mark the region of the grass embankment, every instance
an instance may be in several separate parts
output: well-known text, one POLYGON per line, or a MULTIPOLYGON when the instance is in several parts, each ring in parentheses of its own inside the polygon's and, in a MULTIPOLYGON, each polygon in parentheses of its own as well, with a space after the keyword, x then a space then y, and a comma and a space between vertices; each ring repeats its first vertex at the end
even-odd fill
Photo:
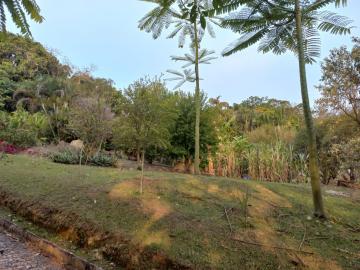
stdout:
POLYGON ((266 183, 211 177, 198 177, 181 174, 153 172, 147 172, 143 196, 138 193, 138 180, 139 172, 80 166, 59 165, 43 159, 24 156, 9 156, 0 160, 0 203, 11 208, 21 215, 56 232, 77 244, 104 256, 126 267, 140 268, 151 263, 155 267, 183 268, 185 266, 201 269, 284 269, 298 268, 323 269, 360 269, 359 202, 356 197, 352 198, 325 196, 325 202, 329 217, 329 221, 323 222, 308 218, 312 208, 310 188, 306 186, 266 183))

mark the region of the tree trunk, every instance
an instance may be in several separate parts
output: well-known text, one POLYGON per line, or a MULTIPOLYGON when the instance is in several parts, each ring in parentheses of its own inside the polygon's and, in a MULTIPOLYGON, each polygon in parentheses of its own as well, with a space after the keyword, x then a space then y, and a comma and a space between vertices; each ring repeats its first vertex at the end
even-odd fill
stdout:
POLYGON ((325 213, 323 205, 323 201, 322 197, 320 179, 319 168, 317 156, 316 136, 309 101, 306 73, 305 58, 305 54, 303 45, 304 43, 302 29, 302 17, 301 13, 300 0, 295 0, 296 30, 298 51, 299 69, 301 86, 301 90, 304 114, 305 122, 307 130, 308 143, 309 159, 309 166, 311 181, 313 199, 314 209, 314 214, 316 217, 325 218, 325 213))
MULTIPOLYGON (((195 147, 194 168, 194 172, 196 175, 200 174, 200 167, 199 169, 200 161, 200 109, 201 105, 200 94, 200 87, 199 66, 199 48, 198 31, 197 22, 195 19, 194 26, 194 35, 195 57, 195 72, 196 78, 195 99, 195 110, 196 114, 195 127, 195 147)), ((197 2, 195 2, 195 5, 197 5, 197 2)))
POLYGON ((144 165, 145 155, 145 151, 144 149, 141 153, 141 172, 140 187, 140 194, 143 194, 143 188, 144 172, 144 165))
POLYGON ((50 116, 47 111, 44 103, 42 102, 41 101, 41 106, 44 112, 47 117, 50 128, 53 135, 54 139, 56 142, 57 143, 59 142, 58 137, 57 135, 56 137, 55 131, 51 122, 51 120, 50 116))
POLYGON ((137 147, 136 150, 136 156, 137 164, 138 168, 137 169, 141 166, 141 154, 140 147, 137 147))

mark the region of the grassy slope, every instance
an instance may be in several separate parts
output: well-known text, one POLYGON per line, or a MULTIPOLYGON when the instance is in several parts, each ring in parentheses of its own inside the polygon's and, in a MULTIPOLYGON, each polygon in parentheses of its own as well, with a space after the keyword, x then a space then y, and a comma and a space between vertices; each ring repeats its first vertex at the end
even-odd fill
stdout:
POLYGON ((303 263, 311 269, 360 269, 360 235, 353 229, 359 226, 360 209, 359 202, 353 199, 326 196, 325 201, 330 219, 326 223, 307 219, 311 209, 311 199, 309 187, 281 184, 263 183, 211 177, 196 177, 188 175, 170 173, 146 172, 145 190, 142 196, 137 193, 139 172, 89 167, 83 167, 55 164, 43 159, 20 156, 9 156, 0 160, 0 189, 16 194, 29 201, 38 201, 68 213, 76 213, 82 218, 97 225, 105 230, 129 236, 134 243, 151 246, 163 250, 171 257, 179 261, 199 268, 248 269, 287 269, 303 263), (314 252, 315 256, 271 248, 266 246, 278 246, 297 249, 305 236, 301 249, 314 252), (232 233, 224 213, 224 208, 228 209, 232 233), (264 246, 257 246, 242 243, 238 240, 258 243, 264 246), (247 190, 250 194, 247 209, 244 202, 247 190), (248 213, 248 218, 245 223, 246 209, 248 213))

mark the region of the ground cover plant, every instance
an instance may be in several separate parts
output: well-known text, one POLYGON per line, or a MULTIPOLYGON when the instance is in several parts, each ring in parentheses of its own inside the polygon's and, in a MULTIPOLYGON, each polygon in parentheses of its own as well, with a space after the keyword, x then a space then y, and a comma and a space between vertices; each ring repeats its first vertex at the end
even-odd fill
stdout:
POLYGON ((140 178, 140 172, 82 166, 75 166, 55 164, 45 159, 25 156, 9 156, 1 160, 0 166, 1 204, 6 205, 24 216, 57 232, 81 246, 100 250, 105 257, 127 267, 141 264, 158 266, 172 263, 182 267, 201 268, 238 268, 244 266, 249 269, 264 269, 306 267, 321 269, 356 269, 359 265, 359 202, 359 194, 354 193, 348 197, 325 195, 325 202, 329 210, 329 221, 321 221, 311 218, 311 198, 308 186, 248 181, 244 180, 147 171, 145 175, 144 194, 140 195, 138 189, 140 178), (117 250, 106 248, 108 242, 110 247, 115 238, 122 243, 118 247, 123 255, 120 259, 117 250), (145 249, 148 254, 161 254, 162 259, 154 262, 153 257, 138 257, 145 249))

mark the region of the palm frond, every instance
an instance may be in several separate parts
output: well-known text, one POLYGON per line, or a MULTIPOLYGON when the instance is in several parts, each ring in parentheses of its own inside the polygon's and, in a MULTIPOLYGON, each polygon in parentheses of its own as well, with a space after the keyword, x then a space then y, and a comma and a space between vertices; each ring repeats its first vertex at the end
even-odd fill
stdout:
POLYGON ((312 3, 306 7, 305 7, 304 11, 306 11, 303 13, 308 13, 314 11, 316 11, 322 8, 323 8, 331 3, 335 2, 333 1, 335 0, 319 0, 312 3))
POLYGON ((210 36, 210 37, 215 38, 216 38, 216 36, 213 26, 209 22, 214 22, 213 20, 209 19, 206 20, 210 21, 207 23, 207 31, 210 36))
MULTIPOLYGON (((264 0, 256 0, 245 3, 246 7, 237 12, 231 14, 223 19, 221 24, 223 28, 228 28, 237 33, 242 34, 240 38, 231 44, 222 53, 226 56, 249 47, 260 40, 258 50, 265 53, 270 52, 277 54, 281 54, 289 50, 297 54, 298 47, 296 43, 296 29, 294 7, 294 0, 288 0, 270 1, 264 0)), ((325 31, 334 34, 346 34, 350 33, 352 20, 328 11, 318 11, 327 5, 334 3, 344 3, 340 0, 315 0, 313 1, 302 1, 301 9, 302 9, 303 38, 304 42, 305 60, 308 63, 314 63, 316 58, 320 56, 321 43, 319 31, 325 31)))
POLYGON ((228 56, 246 48, 247 48, 261 40, 266 34, 268 31, 267 29, 263 29, 258 31, 243 34, 239 39, 230 44, 223 50, 222 55, 224 56, 228 56))
MULTIPOLYGON (((309 26, 311 27, 305 27, 303 33, 304 31, 304 39, 303 37, 304 43, 305 61, 310 64, 316 62, 316 58, 320 57, 321 49, 321 42, 320 35, 318 31, 314 26, 309 26)), ((297 50, 293 52, 297 53, 297 50)))
POLYGON ((0 30, 1 32, 5 32, 6 30, 6 16, 4 7, 3 2, 2 0, 0 2, 0 30))
POLYGON ((340 6, 341 5, 346 6, 347 4, 347 0, 336 0, 335 2, 336 6, 340 6))
POLYGON ((5 1, 5 3, 9 11, 11 16, 14 23, 20 30, 22 34, 29 34, 30 32, 29 26, 27 21, 26 18, 25 14, 21 9, 21 7, 18 1, 17 0, 13 1, 11 0, 9 1, 5 1))
MULTIPOLYGON (((182 56, 171 56, 171 60, 176 61, 185 62, 185 64, 181 67, 184 68, 185 68, 195 65, 196 59, 195 51, 193 49, 190 54, 187 53, 182 56)), ((200 65, 201 64, 210 64, 210 60, 211 61, 217 58, 211 55, 215 54, 215 51, 204 49, 203 49, 199 51, 198 60, 200 65)))
POLYGON ((195 77, 195 71, 190 69, 185 69, 182 74, 181 72, 174 70, 167 70, 167 72, 173 75, 175 75, 175 77, 165 79, 165 81, 178 81, 178 82, 174 87, 174 89, 177 89, 187 82, 191 82, 191 83, 195 82, 196 78, 195 77))
POLYGON ((43 22, 44 18, 40 15, 41 11, 40 8, 36 2, 37 1, 31 0, 21 0, 25 10, 27 13, 31 18, 33 20, 38 23, 39 23, 43 22))
POLYGON ((320 13, 319 14, 320 24, 318 25, 318 29, 325 32, 329 32, 333 34, 350 34, 352 27, 348 25, 354 22, 353 21, 344 16, 339 15, 335 13, 328 11, 324 11, 320 13))
MULTIPOLYGON (((217 15, 226 14, 235 11, 242 5, 250 1, 246 0, 218 0, 216 5, 212 5, 214 6, 213 8, 208 10, 207 12, 210 17, 217 15)), ((212 2, 216 2, 216 0, 215 1, 212 2)))
POLYGON ((0 0, 0 31, 6 31, 6 17, 5 6, 10 14, 15 25, 20 29, 21 33, 30 37, 31 37, 31 33, 29 24, 27 18, 27 14, 34 21, 38 23, 43 22, 44 18, 40 14, 40 9, 35 0, 0 0))
MULTIPOLYGON (((158 5, 147 13, 139 22, 138 26, 140 29, 152 34, 154 39, 157 39, 165 29, 169 29, 170 25, 174 25, 174 29, 168 34, 167 38, 173 38, 178 35, 178 47, 184 47, 187 37, 189 37, 193 44, 194 39, 194 22, 190 15, 191 15, 190 8, 193 4, 193 0, 143 0, 143 1, 152 3, 158 5)), ((198 16, 196 16, 196 23, 200 26, 198 32, 198 40, 201 41, 205 33, 204 29, 207 28, 210 36, 214 37, 215 33, 210 24, 214 21, 204 15, 207 9, 213 8, 210 0, 199 0, 199 5, 198 16), (205 23, 206 27, 203 26, 205 23)))

